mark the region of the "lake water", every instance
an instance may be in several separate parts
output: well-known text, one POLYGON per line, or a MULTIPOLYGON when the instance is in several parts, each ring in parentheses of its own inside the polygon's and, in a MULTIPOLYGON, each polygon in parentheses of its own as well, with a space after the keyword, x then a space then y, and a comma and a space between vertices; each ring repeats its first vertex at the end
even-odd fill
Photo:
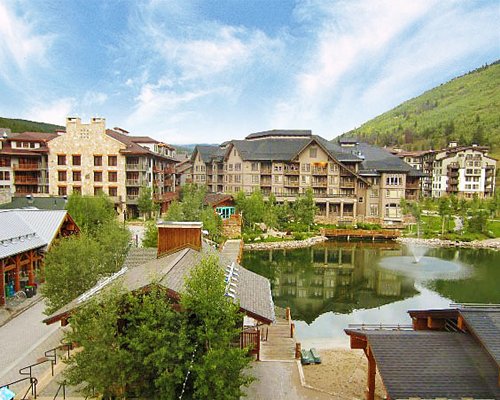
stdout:
POLYGON ((500 251, 448 248, 417 249, 417 253, 426 253, 418 264, 414 264, 413 252, 405 246, 392 242, 379 243, 345 242, 326 242, 309 248, 286 250, 258 251, 245 251, 241 265, 271 280, 273 297, 276 305, 282 307, 289 306, 296 324, 297 337, 304 347, 314 346, 320 348, 336 346, 348 346, 348 338, 343 331, 350 324, 412 324, 407 312, 411 309, 446 308, 452 303, 500 303, 500 251))

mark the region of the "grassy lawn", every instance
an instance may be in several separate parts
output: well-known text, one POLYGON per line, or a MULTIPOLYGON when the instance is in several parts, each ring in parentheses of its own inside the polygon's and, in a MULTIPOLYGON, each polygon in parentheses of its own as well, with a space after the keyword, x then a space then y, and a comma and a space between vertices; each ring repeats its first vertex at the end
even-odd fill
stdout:
POLYGON ((500 220, 489 220, 487 224, 487 230, 492 232, 495 238, 496 238, 500 237, 500 220))

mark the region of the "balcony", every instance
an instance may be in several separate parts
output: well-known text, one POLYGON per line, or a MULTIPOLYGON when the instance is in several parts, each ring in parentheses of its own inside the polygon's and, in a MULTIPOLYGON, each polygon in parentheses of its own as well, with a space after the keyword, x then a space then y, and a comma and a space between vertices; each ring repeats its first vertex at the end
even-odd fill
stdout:
POLYGON ((35 177, 15 177, 14 181, 15 185, 37 185, 41 183, 40 179, 35 177))
POLYGON ((126 186, 135 186, 140 187, 146 185, 146 180, 140 179, 126 179, 126 186))
POLYGON ((340 187, 349 188, 354 188, 355 186, 355 182, 350 180, 340 180, 340 187))
POLYGON ((418 181, 416 182, 410 182, 412 183, 408 182, 406 184, 406 189, 417 190, 418 190, 420 186, 418 182, 418 181))
POLYGON ((447 175, 448 177, 453 178, 458 178, 459 174, 458 171, 449 171, 447 175))
POLYGON ((139 196, 138 194, 127 194, 126 198, 126 202, 130 204, 137 204, 139 196))
POLYGON ((175 172, 175 167, 171 166, 169 167, 167 167, 164 169, 164 173, 167 174, 174 174, 175 172))
POLYGON ((285 180, 284 182, 284 186, 287 187, 299 187, 299 182, 298 180, 294 181, 290 180, 285 180))
POLYGON ((261 166, 260 174, 263 175, 271 175, 272 173, 272 169, 269 167, 270 168, 262 167, 261 166))
POLYGON ((37 171, 40 169, 41 165, 40 163, 22 163, 18 164, 13 164, 13 167, 14 171, 37 171))
POLYGON ((148 168, 147 164, 143 163, 135 163, 133 164, 126 164, 125 169, 131 171, 144 171, 148 169, 148 168))
POLYGON ((328 172, 327 168, 312 168, 312 175, 316 175, 325 176, 329 173, 328 172))
POLYGON ((323 181, 312 181, 311 186, 314 187, 327 187, 327 181, 325 180, 323 181))
POLYGON ((272 182, 271 180, 261 179, 260 184, 260 186, 272 186, 272 182))
POLYGON ((458 185, 458 179, 454 178, 449 178, 448 183, 450 185, 458 185))

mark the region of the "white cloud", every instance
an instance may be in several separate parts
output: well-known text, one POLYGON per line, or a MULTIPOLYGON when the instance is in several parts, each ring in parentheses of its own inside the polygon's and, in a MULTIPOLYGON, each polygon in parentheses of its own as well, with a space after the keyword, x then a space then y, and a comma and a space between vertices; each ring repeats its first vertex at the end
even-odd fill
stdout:
POLYGON ((66 116, 72 115, 76 104, 75 99, 67 97, 55 100, 51 102, 38 103, 34 105, 24 113, 24 118, 31 120, 63 125, 65 125, 66 116))
POLYGON ((7 2, 0 2, 0 61, 0 73, 4 78, 8 78, 16 74, 27 72, 28 67, 34 64, 44 64, 47 49, 51 46, 54 35, 43 35, 36 32, 36 28, 26 17, 18 15, 11 9, 7 6, 14 4, 7 2))

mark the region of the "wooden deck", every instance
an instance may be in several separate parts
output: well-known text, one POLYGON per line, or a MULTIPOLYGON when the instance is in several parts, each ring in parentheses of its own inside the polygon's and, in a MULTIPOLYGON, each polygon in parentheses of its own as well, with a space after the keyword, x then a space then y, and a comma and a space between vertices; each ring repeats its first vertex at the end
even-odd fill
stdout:
POLYGON ((401 232, 398 230, 385 229, 381 230, 372 230, 350 229, 321 229, 321 235, 330 238, 344 238, 348 240, 348 241, 353 238, 361 239, 376 240, 387 240, 394 239, 401 236, 401 232))
POLYGON ((227 240, 224 244, 222 248, 221 252, 225 257, 234 262, 239 263, 241 260, 243 252, 243 240, 239 239, 233 240, 227 240))

